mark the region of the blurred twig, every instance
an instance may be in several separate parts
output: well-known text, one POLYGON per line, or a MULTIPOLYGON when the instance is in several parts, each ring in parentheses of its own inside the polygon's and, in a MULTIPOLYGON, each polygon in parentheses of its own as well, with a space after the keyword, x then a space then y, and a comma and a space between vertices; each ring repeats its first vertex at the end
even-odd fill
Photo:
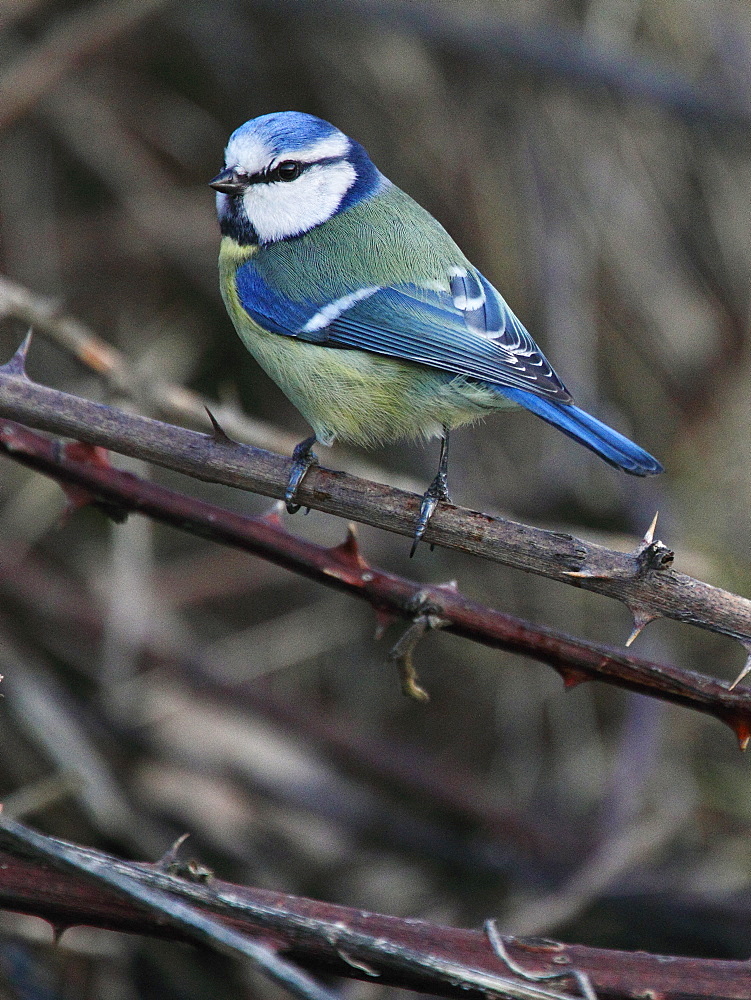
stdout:
POLYGON ((206 400, 188 389, 139 372, 123 353, 105 341, 80 321, 64 312, 56 301, 35 294, 19 284, 0 274, 0 318, 13 318, 31 326, 57 343, 90 369, 103 377, 111 388, 143 403, 169 419, 186 421, 201 426, 207 425, 206 405, 210 403, 212 411, 229 434, 237 439, 257 443, 260 447, 291 451, 297 442, 295 438, 269 425, 246 416, 233 407, 206 400))
POLYGON ((45 0, 6 0, 0 12, 0 30, 4 31, 12 24, 33 12, 45 2, 45 0))
MULTIPOLYGON (((327 712, 318 704, 291 699, 275 691, 273 683, 255 674, 227 677, 225 660, 215 659, 214 649, 197 646, 194 637, 160 637, 148 636, 142 650, 147 673, 137 700, 144 703, 152 682, 173 678, 193 692, 180 711, 182 717, 208 703, 234 709, 241 705, 255 717, 265 719, 299 743, 310 744, 350 773, 365 775, 404 791, 412 805, 418 802, 434 804, 442 814, 490 833, 491 841, 483 834, 460 846, 452 840, 452 864, 465 862, 475 871, 503 871, 531 885, 530 856, 537 869, 552 855, 572 861, 577 851, 558 825, 554 835, 544 819, 488 799, 488 787, 467 768, 443 760, 437 770, 433 758, 414 742, 405 742, 393 734, 384 739, 340 712, 327 712)), ((73 660, 76 652, 56 641, 62 629, 88 650, 99 646, 104 626, 95 595, 86 586, 50 563, 41 563, 31 555, 21 558, 13 547, 0 549, 0 589, 4 598, 32 617, 47 654, 73 660)), ((320 811, 323 797, 314 792, 305 805, 320 811)), ((289 783, 274 778, 274 794, 283 795, 289 783)), ((394 807, 389 805, 389 833, 393 831, 394 807)), ((238 551, 248 577, 249 566, 245 554, 238 551)), ((217 550, 226 562, 228 550, 217 550)), ((447 835, 436 830, 434 841, 447 835)), ((252 579, 257 579, 258 569, 253 566, 252 579)))
POLYGON ((29 737, 59 769, 74 771, 81 786, 76 791, 76 798, 99 830, 120 842, 137 846, 141 850, 155 850, 163 833, 147 816, 133 808, 105 756, 100 752, 82 720, 78 718, 70 696, 60 683, 32 661, 28 653, 23 654, 13 647, 6 636, 0 631, 0 657, 8 672, 3 687, 8 696, 7 701, 29 737))
MULTIPOLYGON (((562 1000, 571 996, 518 978, 499 959, 485 933, 387 916, 205 878, 190 881, 191 865, 181 866, 187 877, 179 878, 158 866, 124 862, 106 854, 42 836, 14 821, 0 821, 0 861, 4 875, 0 883, 0 906, 45 917, 59 928, 81 923, 181 940, 196 940, 199 925, 207 929, 199 938, 216 947, 219 930, 248 953, 255 949, 283 951, 308 968, 453 997, 484 998, 491 994, 523 1000, 562 1000), (273 946, 253 944, 252 937, 259 937, 273 946)), ((747 990, 748 970, 746 962, 656 956, 599 949, 547 940, 507 937, 503 943, 514 963, 531 972, 560 972, 563 966, 587 974, 599 995, 619 1000, 652 992, 666 1000, 738 1000, 747 990)))
POLYGON ((721 719, 734 730, 744 749, 751 737, 751 692, 731 691, 722 682, 679 668, 640 660, 610 648, 577 640, 551 629, 538 628, 467 599, 452 585, 425 586, 370 566, 361 555, 353 532, 342 545, 329 549, 293 536, 282 529, 276 517, 247 518, 108 467, 67 453, 64 447, 9 421, 0 422, 0 447, 11 457, 77 488, 79 498, 82 490, 111 510, 133 510, 215 541, 245 549, 314 580, 370 602, 385 618, 436 618, 445 631, 495 647, 527 655, 555 667, 569 687, 593 678, 690 707, 721 719))
POLYGON ((642 869, 649 857, 672 841, 690 820, 692 811, 686 802, 679 803, 674 799, 663 802, 657 814, 640 818, 611 838, 606 838, 555 892, 524 902, 504 916, 500 924, 521 935, 544 934, 551 928, 563 926, 596 900, 602 897, 610 886, 627 872, 642 869))
POLYGON ((607 89, 627 98, 651 102, 672 113, 687 123, 711 129, 718 139, 731 142, 751 133, 751 112, 722 78, 699 86, 675 70, 645 57, 594 42, 592 38, 559 22, 553 26, 516 23, 495 13, 503 6, 474 6, 471 10, 449 3, 403 2, 399 0, 283 0, 253 0, 253 6, 289 17, 292 11, 315 16, 318 25, 325 18, 340 21, 342 15, 357 18, 365 17, 386 24, 390 30, 405 30, 451 52, 480 61, 495 74, 518 70, 590 90, 607 89))
MULTIPOLYGON (((736 638, 751 649, 751 601, 668 569, 673 554, 660 542, 652 539, 653 525, 641 544, 630 553, 616 552, 564 533, 547 531, 442 503, 429 523, 426 541, 532 572, 620 600, 628 606, 636 621, 630 642, 648 622, 664 616, 736 638)), ((29 425, 137 457, 204 480, 226 484, 282 499, 289 474, 289 459, 230 441, 226 436, 209 436, 133 415, 35 384, 25 376, 25 347, 0 370, 0 415, 29 425)), ((298 491, 300 504, 412 537, 421 498, 399 490, 319 467, 310 470, 298 491)))
POLYGON ((51 28, 45 37, 34 43, 0 74, 0 129, 5 128, 27 112, 67 74, 80 66, 82 61, 165 5, 167 0, 99 0, 97 4, 86 3, 51 28))

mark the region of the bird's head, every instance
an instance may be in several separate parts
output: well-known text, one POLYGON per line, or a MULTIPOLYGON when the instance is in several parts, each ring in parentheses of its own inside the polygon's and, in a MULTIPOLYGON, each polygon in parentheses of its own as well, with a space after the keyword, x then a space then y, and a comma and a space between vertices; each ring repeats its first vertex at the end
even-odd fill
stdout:
POLYGON ((325 222, 334 215, 376 192, 385 180, 361 146, 332 125, 314 116, 298 112, 278 112, 252 119, 237 129, 231 136, 225 151, 225 168, 209 183, 217 192, 217 208, 222 233, 242 243, 269 243, 300 235, 325 222))

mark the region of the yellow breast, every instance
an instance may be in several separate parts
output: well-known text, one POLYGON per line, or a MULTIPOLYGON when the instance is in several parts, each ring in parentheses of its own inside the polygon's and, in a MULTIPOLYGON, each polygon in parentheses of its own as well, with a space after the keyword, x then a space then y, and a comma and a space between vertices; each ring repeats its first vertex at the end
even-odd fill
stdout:
POLYGON ((240 246, 225 237, 220 254, 220 279, 223 298, 240 338, 264 370, 284 392, 310 424, 321 444, 331 444, 336 438, 367 446, 395 439, 438 436, 444 426, 451 428, 486 415, 489 409, 497 409, 500 401, 494 393, 477 383, 459 376, 454 377, 428 367, 359 350, 333 348, 270 332, 259 326, 241 306, 234 278, 238 267, 253 256, 256 248, 240 246))

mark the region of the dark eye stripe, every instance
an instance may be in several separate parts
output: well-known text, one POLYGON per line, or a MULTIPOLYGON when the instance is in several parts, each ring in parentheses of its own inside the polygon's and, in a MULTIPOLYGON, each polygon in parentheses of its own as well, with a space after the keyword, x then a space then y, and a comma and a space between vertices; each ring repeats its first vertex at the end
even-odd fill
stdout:
POLYGON ((278 181, 293 180, 300 176, 305 171, 314 166, 340 162, 347 158, 343 156, 333 156, 310 162, 306 162, 291 160, 284 160, 276 166, 272 168, 268 168, 248 177, 247 184, 269 183, 273 183, 278 181), (280 169, 288 164, 293 164, 300 169, 293 177, 284 178, 280 173, 280 169))

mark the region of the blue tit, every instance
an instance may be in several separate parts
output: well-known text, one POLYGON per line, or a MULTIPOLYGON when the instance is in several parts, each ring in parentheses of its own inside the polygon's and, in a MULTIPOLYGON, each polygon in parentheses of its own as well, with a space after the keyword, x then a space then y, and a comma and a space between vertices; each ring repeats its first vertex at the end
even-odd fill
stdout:
POLYGON ((329 446, 336 440, 371 446, 397 439, 441 437, 439 471, 423 498, 415 533, 416 546, 438 502, 448 500, 447 471, 449 430, 510 407, 524 407, 631 475, 644 476, 662 472, 662 465, 642 448, 576 406, 556 372, 500 294, 469 261, 439 222, 377 169, 362 146, 325 121, 301 112, 280 112, 251 119, 232 134, 225 151, 225 168, 212 180, 222 237, 219 261, 221 291, 230 316, 244 345, 310 423, 314 434, 297 446, 285 498, 289 509, 294 511, 297 488, 316 457, 311 450, 316 441, 329 446))

